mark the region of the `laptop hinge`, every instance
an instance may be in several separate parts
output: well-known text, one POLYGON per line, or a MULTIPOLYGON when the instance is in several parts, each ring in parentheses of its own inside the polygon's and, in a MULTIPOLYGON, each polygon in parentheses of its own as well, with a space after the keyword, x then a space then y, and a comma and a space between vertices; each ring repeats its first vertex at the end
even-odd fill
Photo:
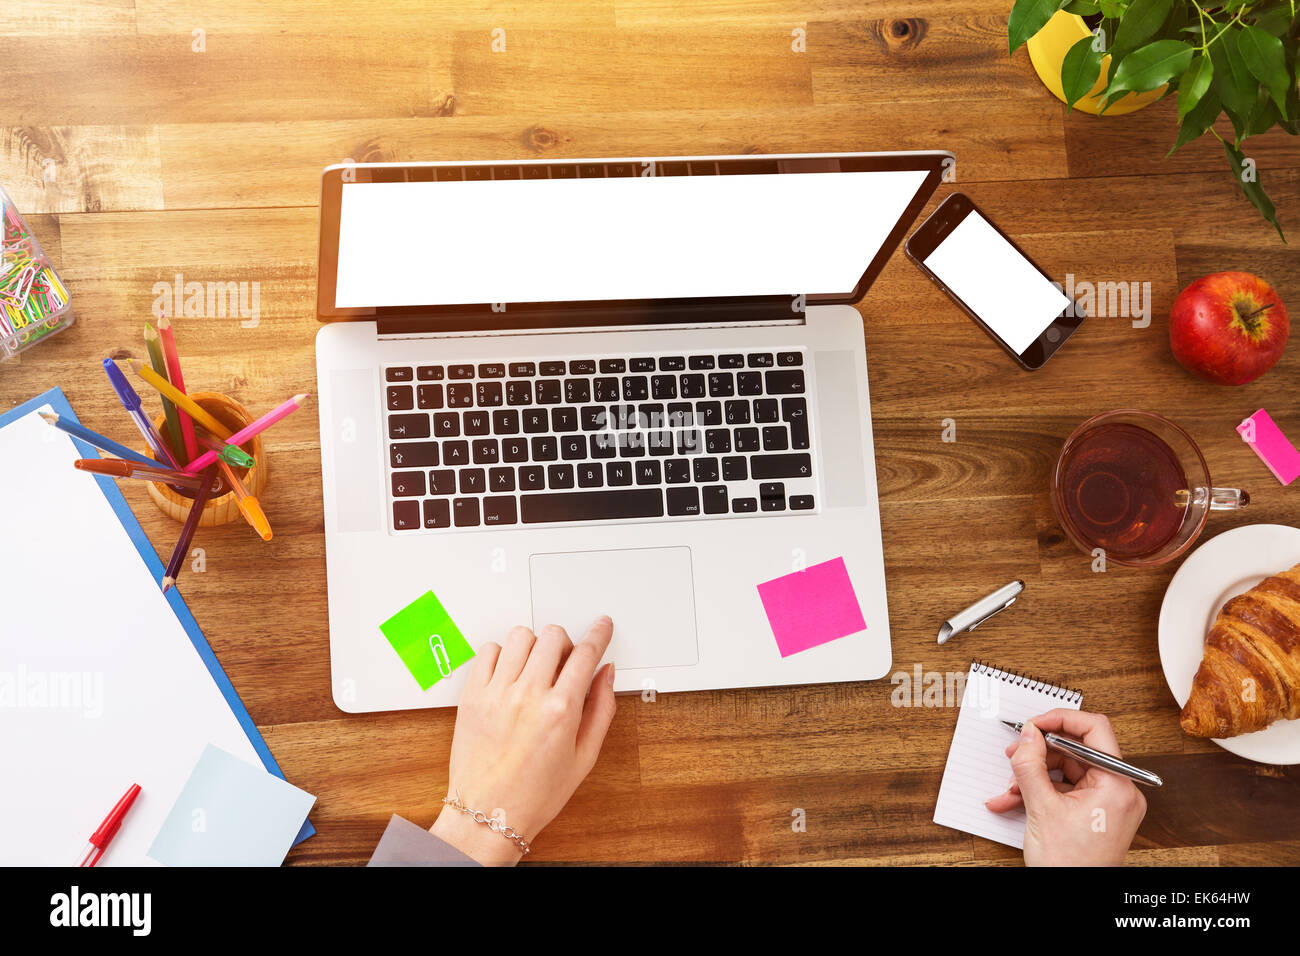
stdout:
POLYGON ((587 329, 603 326, 632 327, 638 326, 745 324, 803 321, 803 297, 773 296, 748 299, 741 303, 733 302, 666 305, 658 303, 634 304, 621 303, 616 306, 557 309, 504 305, 499 312, 479 307, 471 311, 377 317, 378 335, 412 335, 426 333, 468 332, 481 334, 505 330, 544 329, 554 331, 568 328, 587 329))

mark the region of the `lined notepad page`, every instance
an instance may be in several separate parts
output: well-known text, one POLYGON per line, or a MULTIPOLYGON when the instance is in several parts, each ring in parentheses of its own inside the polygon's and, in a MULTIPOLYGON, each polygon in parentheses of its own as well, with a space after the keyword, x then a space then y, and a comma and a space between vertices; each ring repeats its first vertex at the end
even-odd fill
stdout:
POLYGON ((985 808, 985 801, 1007 790, 1013 771, 1004 749, 1017 738, 1000 720, 1022 721, 1056 708, 1080 709, 1081 694, 1017 676, 986 665, 972 664, 964 691, 953 740, 940 788, 933 822, 1021 849, 1024 844, 1025 813, 1022 808, 998 815, 985 808))

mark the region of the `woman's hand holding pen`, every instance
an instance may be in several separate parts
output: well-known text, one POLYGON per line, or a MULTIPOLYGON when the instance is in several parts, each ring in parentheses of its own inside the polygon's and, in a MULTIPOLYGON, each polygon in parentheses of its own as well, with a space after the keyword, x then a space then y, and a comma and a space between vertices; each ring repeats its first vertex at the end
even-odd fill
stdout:
POLYGON ((1120 865, 1146 812, 1146 799, 1136 785, 1125 777, 1080 763, 1066 754, 1048 750, 1042 733, 1054 732, 1078 738, 1094 749, 1120 757, 1119 746, 1107 718, 1102 715, 1058 708, 1025 723, 1021 737, 1006 748, 1015 775, 1007 791, 986 801, 987 808, 1000 814, 1024 805, 1026 813, 1024 856, 1027 865, 1120 865), (1059 768, 1065 781, 1055 783, 1048 774, 1059 768))

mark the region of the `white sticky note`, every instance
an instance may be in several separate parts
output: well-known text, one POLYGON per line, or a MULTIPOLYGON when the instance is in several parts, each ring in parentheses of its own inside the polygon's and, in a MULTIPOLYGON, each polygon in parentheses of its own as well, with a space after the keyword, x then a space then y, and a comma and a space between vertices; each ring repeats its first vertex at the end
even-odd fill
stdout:
POLYGON ((277 866, 282 863, 316 798, 256 765, 250 764, 208 743, 148 852, 149 857, 167 866, 277 866))

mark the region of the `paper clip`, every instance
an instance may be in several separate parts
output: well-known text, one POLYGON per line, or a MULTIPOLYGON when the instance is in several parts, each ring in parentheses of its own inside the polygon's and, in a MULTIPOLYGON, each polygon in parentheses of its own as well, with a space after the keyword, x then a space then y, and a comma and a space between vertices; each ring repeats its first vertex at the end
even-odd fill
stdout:
POLYGON ((938 633, 938 644, 943 645, 955 634, 972 630, 996 614, 1012 606, 1023 591, 1025 586, 1023 581, 1015 580, 957 613, 944 622, 938 633))

